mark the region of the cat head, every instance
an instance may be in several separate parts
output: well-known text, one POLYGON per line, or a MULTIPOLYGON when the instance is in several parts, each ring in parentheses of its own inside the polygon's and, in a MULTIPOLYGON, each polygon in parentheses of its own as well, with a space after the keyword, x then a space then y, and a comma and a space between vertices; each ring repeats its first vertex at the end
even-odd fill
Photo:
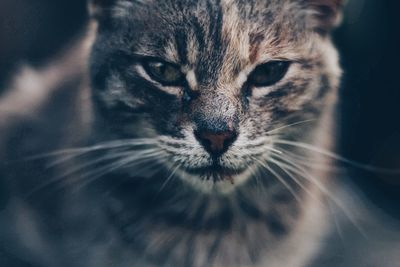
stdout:
POLYGON ((337 87, 340 74, 336 54, 329 37, 330 30, 338 23, 341 0, 202 0, 198 1, 182 0, 92 0, 91 9, 93 16, 98 22, 97 38, 94 44, 90 63, 94 105, 100 126, 97 130, 121 140, 143 140, 143 145, 151 144, 157 147, 142 153, 158 156, 150 159, 171 170, 177 177, 206 192, 216 191, 226 192, 250 179, 258 169, 268 169, 267 161, 277 153, 277 141, 295 136, 312 135, 312 131, 305 133, 304 127, 287 125, 304 121, 317 120, 337 87))

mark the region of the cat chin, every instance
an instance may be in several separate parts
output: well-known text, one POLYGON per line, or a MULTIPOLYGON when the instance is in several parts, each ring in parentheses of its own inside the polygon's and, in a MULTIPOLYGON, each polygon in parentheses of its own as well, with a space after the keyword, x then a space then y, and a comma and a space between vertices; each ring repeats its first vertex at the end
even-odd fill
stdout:
POLYGON ((227 195, 233 192, 238 188, 245 184, 251 177, 252 173, 251 169, 248 169, 237 175, 231 175, 222 179, 215 181, 212 179, 208 179, 202 175, 189 173, 183 170, 178 170, 176 173, 177 176, 187 184, 196 190, 205 194, 212 194, 227 195))

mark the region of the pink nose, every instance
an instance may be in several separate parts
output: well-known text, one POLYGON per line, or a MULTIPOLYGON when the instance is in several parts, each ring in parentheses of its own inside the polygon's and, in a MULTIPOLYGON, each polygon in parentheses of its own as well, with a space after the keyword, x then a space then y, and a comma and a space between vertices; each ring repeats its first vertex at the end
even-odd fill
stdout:
POLYGON ((237 137, 237 133, 233 131, 217 132, 218 133, 203 131, 199 131, 201 132, 195 132, 196 137, 203 146, 210 154, 214 156, 218 156, 222 154, 227 151, 229 147, 233 144, 237 137))

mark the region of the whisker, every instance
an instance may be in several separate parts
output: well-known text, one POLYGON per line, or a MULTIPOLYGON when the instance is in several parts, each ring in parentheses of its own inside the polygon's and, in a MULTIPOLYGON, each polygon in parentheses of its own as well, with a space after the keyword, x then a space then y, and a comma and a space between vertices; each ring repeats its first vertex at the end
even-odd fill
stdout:
POLYGON ((301 199, 297 193, 292 187, 291 185, 287 183, 283 177, 276 172, 269 166, 262 161, 255 157, 251 157, 256 161, 264 168, 274 175, 282 185, 284 185, 287 190, 292 194, 295 199, 301 203, 301 199))
POLYGON ((329 209, 329 211, 333 219, 335 225, 336 231, 342 243, 345 244, 345 240, 343 232, 341 227, 338 221, 336 213, 334 212, 330 201, 329 203, 328 201, 327 205, 329 209))
MULTIPOLYGON (((256 183, 256 188, 260 195, 265 194, 267 193, 265 188, 266 187, 262 186, 262 178, 260 177, 260 173, 258 169, 255 165, 251 165, 250 167, 250 171, 255 179, 256 183)), ((246 155, 248 157, 254 160, 254 157, 249 153, 244 150, 240 150, 237 148, 232 148, 234 152, 235 151, 239 156, 242 153, 246 155)))
POLYGON ((25 197, 25 198, 29 198, 30 197, 37 192, 47 187, 56 183, 64 180, 64 178, 77 172, 85 168, 100 162, 107 160, 124 156, 126 154, 116 154, 112 155, 108 155, 95 160, 88 162, 90 163, 83 164, 58 176, 48 180, 46 182, 39 185, 31 190, 25 197))
MULTIPOLYGON (((175 164, 174 164, 172 168, 173 168, 173 169, 170 174, 166 179, 160 188, 157 194, 160 194, 162 191, 172 179, 177 171, 181 166, 181 164, 177 163, 175 164)), ((171 170, 170 168, 169 170, 171 170)))
POLYGON ((356 222, 356 220, 347 209, 330 191, 313 176, 310 174, 303 168, 292 163, 290 165, 283 163, 281 163, 281 165, 291 171, 310 182, 311 183, 334 203, 337 207, 341 209, 342 211, 351 222, 362 235, 367 239, 369 239, 368 238, 365 232, 356 222))
MULTIPOLYGON (((118 161, 102 167, 85 173, 81 175, 78 181, 76 181, 80 183, 83 179, 85 181, 84 182, 80 184, 79 188, 77 189, 81 189, 87 186, 105 175, 110 173, 118 169, 128 166, 133 168, 149 160, 158 158, 155 156, 162 156, 159 154, 154 154, 152 155, 148 155, 140 158, 139 160, 135 161, 135 158, 129 157, 123 160, 118 161)), ((140 173, 140 171, 135 173, 135 175, 141 174, 140 173)), ((156 162, 158 163, 153 162, 153 165, 158 164, 160 163, 156 162)), ((149 166, 144 167, 148 169, 149 166)))
POLYGON ((137 153, 133 153, 136 151, 127 151, 115 154, 106 155, 106 156, 88 162, 84 164, 82 164, 75 168, 70 169, 69 171, 61 175, 63 176, 63 177, 71 175, 77 172, 86 168, 102 162, 105 160, 117 158, 126 156, 127 155, 133 155, 127 158, 139 158, 148 154, 154 153, 158 151, 157 149, 149 149, 144 151, 140 151, 137 153))
MULTIPOLYGON (((146 161, 150 159, 155 158, 160 155, 160 151, 152 151, 150 152, 149 152, 137 154, 131 155, 133 156, 126 157, 116 162, 110 163, 115 165, 116 167, 117 168, 112 167, 111 171, 129 164, 132 164, 132 166, 137 166, 135 165, 140 164, 144 161, 146 161)), ((105 168, 107 169, 110 166, 102 166, 102 167, 92 171, 86 173, 89 175, 92 175, 105 168)))
POLYGON ((374 166, 365 164, 348 159, 335 153, 315 146, 310 144, 301 142, 284 140, 280 139, 276 139, 274 143, 292 146, 305 149, 310 151, 315 152, 320 154, 334 159, 339 161, 350 165, 354 167, 362 169, 367 171, 383 173, 392 175, 399 174, 400 174, 400 169, 388 169, 374 166))
POLYGON ((285 168, 282 166, 280 162, 275 160, 271 158, 267 160, 274 164, 287 174, 300 188, 310 196, 314 198, 314 199, 318 199, 305 185, 301 182, 300 181, 297 177, 285 168))
MULTIPOLYGON (((119 153, 114 152, 111 154, 107 154, 103 156, 93 160, 89 161, 84 164, 78 165, 77 167, 70 169, 71 174, 81 169, 97 163, 101 163, 103 161, 115 158, 121 156, 128 155, 133 152, 119 151, 117 152, 119 153)), ((69 156, 61 157, 63 158, 50 162, 47 166, 46 164, 46 168, 52 168, 62 164, 75 157, 70 155, 69 156)), ((78 161, 76 159, 74 163, 78 161)), ((69 174, 68 172, 67 175, 69 174)))
POLYGON ((257 191, 259 191, 259 194, 266 194, 266 190, 262 183, 261 179, 260 174, 257 169, 253 164, 251 167, 250 165, 250 170, 252 174, 253 177, 255 178, 257 191))
MULTIPOLYGON (((251 148, 251 153, 246 153, 249 155, 265 154, 265 151, 268 151, 273 152, 279 154, 283 154, 284 152, 278 149, 271 146, 269 146, 263 145, 265 146, 260 146, 257 150, 256 148, 252 149, 251 148)), ((243 150, 240 151, 243 152, 243 150)))
POLYGON ((314 162, 309 160, 309 161, 304 160, 304 156, 298 155, 294 153, 284 149, 280 148, 280 149, 287 158, 286 161, 293 161, 306 167, 311 167, 314 169, 329 171, 337 171, 337 172, 341 171, 345 171, 345 169, 339 167, 334 164, 328 164, 325 162, 314 162))
POLYGON ((267 132, 266 134, 268 135, 275 132, 291 127, 311 122, 316 121, 316 119, 307 119, 309 120, 304 120, 300 121, 290 124, 279 127, 275 129, 273 129, 267 132))
POLYGON ((141 138, 143 139, 136 139, 116 140, 99 143, 95 145, 91 146, 83 147, 70 148, 59 150, 57 150, 32 156, 27 157, 21 160, 23 161, 27 161, 41 159, 49 157, 64 155, 72 155, 79 156, 90 152, 114 148, 123 147, 145 146, 148 145, 157 145, 157 139, 141 138))
MULTIPOLYGON (((57 183, 64 180, 67 177, 79 172, 88 167, 90 167, 98 163, 105 162, 103 161, 110 160, 120 158, 133 153, 133 151, 129 152, 125 151, 122 153, 116 153, 104 156, 97 159, 92 160, 84 164, 82 164, 72 169, 70 169, 66 172, 59 175, 49 180, 44 183, 39 185, 30 191, 26 196, 27 199, 37 192, 49 186, 57 183)), ((144 152, 140 154, 135 154, 135 156, 140 158, 147 155, 144 152)), ((97 169, 95 170, 103 169, 107 168, 111 163, 97 169)), ((153 149, 150 151, 145 151, 149 153, 154 150, 153 149)), ((130 160, 132 160, 132 157, 130 157, 130 160)))

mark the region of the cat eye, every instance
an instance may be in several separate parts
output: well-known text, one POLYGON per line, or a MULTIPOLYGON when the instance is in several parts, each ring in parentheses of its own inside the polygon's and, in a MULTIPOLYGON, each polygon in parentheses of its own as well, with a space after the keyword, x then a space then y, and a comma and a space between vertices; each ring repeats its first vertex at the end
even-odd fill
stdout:
POLYGON ((184 76, 179 67, 169 63, 158 61, 147 61, 142 65, 150 77, 154 80, 166 86, 181 86, 184 80, 184 76))
POLYGON ((249 76, 249 82, 256 87, 265 87, 270 86, 280 81, 286 74, 290 66, 290 62, 286 61, 273 61, 257 66, 255 69, 249 76))

